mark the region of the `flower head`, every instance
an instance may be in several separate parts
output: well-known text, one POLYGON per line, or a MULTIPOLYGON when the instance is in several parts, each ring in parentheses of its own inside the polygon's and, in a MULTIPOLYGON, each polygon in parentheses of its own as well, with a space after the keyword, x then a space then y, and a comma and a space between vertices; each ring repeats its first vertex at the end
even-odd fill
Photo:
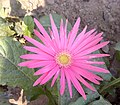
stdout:
POLYGON ((39 22, 37 19, 34 19, 35 24, 36 24, 40 31, 34 30, 35 35, 41 40, 42 40, 43 44, 39 42, 34 39, 24 36, 26 40, 34 45, 34 47, 32 46, 24 46, 24 48, 28 51, 33 52, 33 54, 27 54, 20 56, 22 58, 27 60, 27 61, 20 63, 19 66, 26 66, 29 68, 40 68, 33 74, 36 75, 40 75, 40 77, 35 81, 34 86, 39 85, 45 84, 47 82, 52 78, 52 81, 51 86, 53 86, 59 75, 60 77, 60 94, 63 95, 65 90, 66 81, 67 81, 70 97, 72 97, 72 84, 76 89, 82 96, 85 100, 86 99, 86 95, 81 85, 82 84, 86 85, 85 86, 93 91, 95 91, 95 89, 86 81, 88 80, 96 84, 100 84, 99 80, 100 81, 103 80, 103 79, 92 72, 98 72, 109 73, 109 71, 103 68, 97 67, 93 65, 96 64, 104 64, 104 62, 100 62, 94 61, 91 59, 108 56, 110 55, 106 54, 90 54, 93 52, 103 47, 109 43, 108 41, 100 43, 103 37, 102 38, 102 33, 98 33, 93 29, 87 32, 86 33, 87 26, 84 28, 82 32, 77 35, 79 27, 80 22, 80 18, 78 18, 76 22, 71 31, 70 31, 67 36, 67 23, 68 23, 67 19, 65 25, 61 19, 60 27, 60 31, 58 33, 58 30, 51 15, 50 14, 51 30, 49 27, 49 34, 47 33, 43 27, 39 22))

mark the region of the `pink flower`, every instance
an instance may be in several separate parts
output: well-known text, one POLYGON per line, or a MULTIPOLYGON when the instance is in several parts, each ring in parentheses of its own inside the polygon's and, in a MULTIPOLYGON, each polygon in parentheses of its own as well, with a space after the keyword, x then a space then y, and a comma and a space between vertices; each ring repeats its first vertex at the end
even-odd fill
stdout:
POLYGON ((77 35, 79 27, 80 22, 80 18, 78 18, 76 22, 71 31, 70 31, 67 36, 67 25, 68 21, 67 20, 64 26, 63 21, 62 19, 60 25, 60 29, 59 33, 55 24, 51 15, 50 14, 50 19, 52 31, 50 28, 49 30, 49 34, 48 34, 38 20, 34 19, 34 21, 41 33, 40 33, 36 30, 34 30, 34 32, 39 39, 42 40, 43 44, 33 39, 26 36, 23 36, 26 40, 34 45, 34 47, 30 46, 24 46, 24 48, 28 51, 33 52, 33 54, 27 54, 20 56, 22 58, 27 60, 29 60, 18 64, 20 65, 18 66, 26 66, 29 68, 40 68, 39 70, 34 73, 34 75, 40 75, 40 76, 35 82, 33 86, 35 86, 39 84, 42 85, 49 81, 52 77, 52 81, 51 86, 53 86, 59 75, 60 77, 60 94, 63 95, 65 90, 66 80, 68 85, 70 96, 72 99, 72 84, 76 89, 82 96, 85 100, 86 99, 86 95, 81 85, 81 83, 85 85, 85 86, 93 91, 95 91, 95 90, 86 80, 86 79, 96 84, 100 84, 99 80, 100 81, 104 79, 94 74, 93 72, 98 72, 109 73, 109 71, 103 68, 97 67, 93 65, 96 64, 104 64, 104 62, 98 62, 91 60, 94 58, 109 56, 108 54, 90 54, 93 52, 103 47, 109 43, 108 41, 100 43, 99 42, 103 39, 102 34, 103 33, 98 33, 93 29, 87 32, 86 33, 87 26, 84 28, 82 32, 77 35))

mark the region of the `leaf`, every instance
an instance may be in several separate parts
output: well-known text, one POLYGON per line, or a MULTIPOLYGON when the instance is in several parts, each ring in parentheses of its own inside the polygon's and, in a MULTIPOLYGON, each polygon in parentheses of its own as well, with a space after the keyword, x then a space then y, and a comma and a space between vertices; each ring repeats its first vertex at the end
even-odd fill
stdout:
POLYGON ((102 90, 101 88, 99 92, 102 93, 107 90, 111 90, 109 89, 113 88, 111 89, 116 88, 120 86, 120 77, 110 82, 106 85, 102 87, 102 90))
MULTIPOLYGON (((51 27, 49 15, 44 15, 46 16, 42 16, 39 20, 42 25, 47 29, 49 28, 47 27, 51 27)), ((60 23, 61 19, 63 19, 65 24, 65 20, 66 20, 64 16, 59 15, 55 13, 53 14, 52 15, 52 16, 58 29, 60 29, 60 23)), ((66 28, 70 31, 72 27, 70 23, 68 21, 68 28, 66 28)))
POLYGON ((72 102, 68 105, 80 105, 78 104, 83 105, 89 105, 87 104, 93 101, 97 98, 99 97, 99 93, 95 92, 93 92, 91 91, 87 96, 87 100, 85 100, 81 97, 76 100, 75 102, 72 102))
MULTIPOLYGON (((25 94, 29 97, 27 98, 31 98, 33 94, 32 92, 34 88, 35 91, 35 89, 39 87, 36 87, 34 87, 32 86, 34 81, 36 80, 35 76, 33 76, 34 70, 32 69, 30 69, 23 67, 16 66, 19 65, 17 64, 23 61, 20 59, 20 55, 22 55, 26 53, 25 49, 24 51, 21 45, 20 44, 20 43, 14 41, 10 38, 8 37, 4 37, 0 38, 0 84, 3 85, 8 85, 14 87, 18 86, 19 87, 23 88, 24 90, 27 94, 25 94)), ((39 89, 40 90, 35 92, 39 94, 40 94, 44 93, 41 87, 40 86, 39 89)))
POLYGON ((115 45, 114 49, 120 51, 120 42, 119 42, 115 45))
POLYGON ((9 26, 8 26, 2 25, 4 26, 0 26, 0 36, 11 36, 15 34, 16 33, 12 30, 11 30, 9 26))
POLYGON ((23 20, 24 20, 25 25, 27 26, 29 31, 32 33, 34 28, 34 22, 32 17, 30 16, 25 16, 23 20))
POLYGON ((105 100, 101 97, 100 98, 100 99, 89 104, 87 105, 112 105, 112 104, 105 100))
POLYGON ((0 18, 0 36, 10 36, 15 34, 15 31, 11 30, 10 28, 10 24, 8 24, 1 16, 0 18))
MULTIPOLYGON (((105 74, 107 73, 94 73, 102 77, 104 79, 103 83, 104 81, 108 81, 107 82, 111 80, 112 76, 112 74, 111 73, 105 74)), ((107 67, 104 63, 104 65, 96 65, 94 66, 98 66, 98 67, 107 69, 107 67)), ((95 58, 94 61, 100 61, 104 62, 104 59, 102 58, 95 58)), ((101 52, 98 50, 93 53, 96 54, 96 53, 99 54, 101 52)), ((98 84, 98 86, 99 86, 99 85, 98 84)))

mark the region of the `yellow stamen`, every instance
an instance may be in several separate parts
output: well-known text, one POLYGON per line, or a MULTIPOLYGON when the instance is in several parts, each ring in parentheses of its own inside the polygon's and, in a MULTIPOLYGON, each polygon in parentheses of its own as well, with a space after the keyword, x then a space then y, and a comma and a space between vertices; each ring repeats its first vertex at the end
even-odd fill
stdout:
POLYGON ((68 66, 71 62, 71 58, 69 54, 65 53, 61 53, 57 55, 57 60, 56 58, 57 63, 61 66, 68 66))

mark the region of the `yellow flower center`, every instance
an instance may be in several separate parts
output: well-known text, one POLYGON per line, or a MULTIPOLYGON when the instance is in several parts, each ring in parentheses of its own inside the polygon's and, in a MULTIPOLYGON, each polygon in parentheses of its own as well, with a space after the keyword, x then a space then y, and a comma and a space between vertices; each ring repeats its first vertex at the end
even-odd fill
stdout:
POLYGON ((59 62, 64 65, 69 63, 70 58, 69 57, 68 55, 62 54, 64 55, 60 55, 59 58, 59 62))
POLYGON ((69 54, 65 53, 61 53, 57 55, 56 60, 59 65, 62 66, 66 67, 67 66, 71 63, 71 56, 69 54))

